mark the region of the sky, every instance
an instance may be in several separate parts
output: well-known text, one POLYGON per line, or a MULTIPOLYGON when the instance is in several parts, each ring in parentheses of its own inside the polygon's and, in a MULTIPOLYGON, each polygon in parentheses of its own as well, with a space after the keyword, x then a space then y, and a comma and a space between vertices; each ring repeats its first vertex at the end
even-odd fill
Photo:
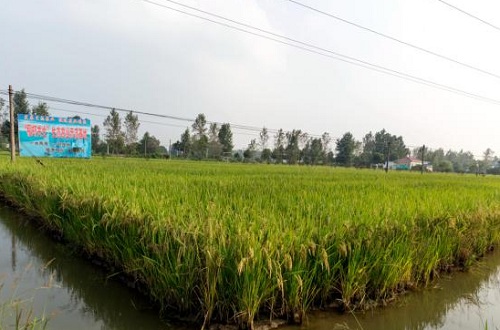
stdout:
MULTIPOLYGON (((162 7, 166 6, 205 17, 210 17, 166 0, 150 0, 162 6, 139 0, 17 0, 5 1, 0 12, 1 49, 0 54, 0 89, 6 90, 10 84, 16 90, 120 108, 193 119, 201 112, 210 121, 289 131, 297 128, 314 136, 327 132, 335 139, 350 131, 358 141, 367 133, 386 129, 389 133, 403 136, 406 145, 472 151, 479 159, 488 147, 500 155, 500 78, 475 71, 365 31, 285 0, 175 0, 180 3, 334 52, 498 101, 487 102, 395 77, 226 27, 162 7)), ((298 0, 299 2, 374 30, 500 76, 500 31, 463 14, 436 0, 409 1, 405 0, 298 0)), ((191 122, 139 115, 141 136, 146 130, 155 135, 165 145, 175 142, 191 122)), ((492 0, 447 0, 452 4, 500 27, 500 2, 492 0)), ((73 116, 76 112, 101 126, 108 111, 48 102, 53 116, 73 116)), ((235 148, 245 148, 259 132, 233 129, 235 148)), ((29 101, 34 106, 38 101, 33 99, 29 101)))

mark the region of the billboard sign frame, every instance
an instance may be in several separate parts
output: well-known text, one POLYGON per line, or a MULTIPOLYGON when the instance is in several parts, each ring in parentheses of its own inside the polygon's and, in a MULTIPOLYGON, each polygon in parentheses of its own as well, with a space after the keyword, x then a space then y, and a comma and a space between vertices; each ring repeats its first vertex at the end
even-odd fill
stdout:
POLYGON ((91 122, 89 119, 77 117, 65 117, 43 116, 28 114, 18 114, 18 127, 19 153, 21 157, 44 157, 67 158, 91 158, 91 122))

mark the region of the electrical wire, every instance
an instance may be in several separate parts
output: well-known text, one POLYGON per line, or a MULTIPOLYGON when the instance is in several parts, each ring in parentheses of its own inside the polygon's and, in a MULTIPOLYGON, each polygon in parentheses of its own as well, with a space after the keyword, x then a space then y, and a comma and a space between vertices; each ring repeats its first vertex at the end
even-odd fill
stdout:
MULTIPOLYGON (((137 114, 182 121, 193 123, 194 119, 190 118, 185 118, 176 116, 166 115, 121 108, 101 105, 85 102, 83 102, 50 96, 43 95, 25 92, 27 98, 42 100, 48 102, 62 103, 77 106, 81 106, 103 110, 113 110, 121 112, 131 112, 137 114)), ((240 130, 254 132, 254 134, 249 133, 233 132, 233 134, 257 136, 262 130, 262 128, 248 125, 235 124, 229 123, 232 130, 240 130)), ((51 109, 57 110, 98 116, 107 117, 103 115, 99 115, 80 111, 72 111, 67 109, 55 108, 49 105, 51 109)), ((266 128, 269 134, 278 134, 279 129, 266 128)), ((207 124, 214 124, 221 125, 225 123, 211 121, 207 121, 207 124)), ((8 95, 8 90, 0 90, 0 95, 8 95)), ((310 137, 321 137, 321 135, 305 133, 310 137)), ((176 125, 174 126, 184 128, 184 126, 176 125)), ((155 124, 160 124, 157 122, 149 122, 155 124)), ((143 120, 142 120, 142 122, 148 122, 143 120)))
MULTIPOLYGON (((63 108, 55 107, 48 103, 49 110, 52 110, 70 113, 78 114, 82 114, 100 117, 103 118, 107 117, 107 115, 98 114, 76 110, 71 110, 63 108)), ((185 128, 185 126, 159 122, 143 120, 139 120, 140 123, 144 123, 182 128, 185 128)), ((260 132, 247 133, 234 131, 232 133, 236 135, 254 136, 258 137, 260 132)), ((36 98, 50 102, 57 102, 55 97, 50 97, 42 98, 42 96, 37 94, 33 94, 38 96, 36 98), (52 100, 47 100, 50 98, 52 100)), ((405 144, 405 147, 409 149, 418 149, 422 147, 422 145, 409 144, 405 144)), ((444 148, 434 148, 431 146, 426 145, 426 151, 433 151, 444 148)), ((67 100, 73 105, 80 105, 78 101, 67 100)), ((319 136, 306 133, 308 137, 319 137, 319 136)), ((334 142, 339 138, 334 137, 330 137, 331 141, 334 142)), ((101 106, 95 105, 95 106, 107 108, 114 109, 111 107, 101 106)), ((0 90, 0 94, 3 94, 7 91, 3 90, 0 90)), ((244 127, 251 128, 251 126, 240 125, 244 127)), ((376 146, 381 146, 381 143, 376 143, 376 146)), ((474 157, 481 158, 481 156, 473 155, 474 157)), ((32 94, 25 92, 27 96, 32 94)), ((237 127, 236 127, 235 130, 242 129, 237 127)), ((127 112, 131 111, 134 112, 133 110, 126 110, 127 112)), ((80 102, 86 104, 91 104, 84 102, 80 102)), ((268 128, 268 133, 271 133, 268 128)), ((284 135, 287 133, 283 131, 284 135)), ((230 127, 233 129, 233 126, 230 127)))
MULTIPOLYGON (((413 44, 391 36, 377 31, 340 17, 332 14, 307 5, 295 0, 285 0, 307 9, 321 14, 358 28, 393 41, 434 56, 454 63, 462 66, 500 79, 500 75, 496 74, 480 68, 473 66, 463 62, 441 54, 435 52, 413 44)), ((174 2, 170 0, 164 0, 172 2, 174 2)))
MULTIPOLYGON (((49 105, 49 110, 53 110, 63 112, 78 114, 82 114, 86 115, 95 116, 103 118, 107 118, 107 115, 97 114, 92 113, 88 112, 78 111, 61 108, 55 107, 49 105)), ((162 122, 152 121, 145 120, 139 119, 139 123, 143 123, 156 125, 163 126, 181 128, 186 128, 186 126, 171 124, 162 122)), ((233 134, 251 136, 258 136, 258 133, 249 133, 233 132, 233 134)), ((237 129, 239 128, 234 128, 237 129)))
POLYGON ((500 27, 497 26, 472 14, 449 3, 445 1, 441 0, 437 0, 445 5, 450 7, 476 20, 493 28, 499 31, 500 31, 500 27))
MULTIPOLYGON (((434 56, 451 62, 487 75, 500 79, 500 75, 485 70, 452 58, 448 56, 440 54, 422 47, 413 44, 391 36, 377 31, 359 24, 340 17, 305 4, 295 0, 285 0, 296 5, 300 6, 309 10, 323 15, 337 20, 355 27, 390 40, 417 50, 434 56)), ((164 1, 175 2, 170 0, 166 0, 164 1)))
POLYGON ((256 36, 270 40, 279 43, 290 46, 319 55, 361 67, 374 71, 427 86, 439 89, 482 101, 500 105, 500 100, 487 97, 456 88, 412 75, 375 64, 336 52, 317 46, 290 38, 243 23, 217 15, 196 9, 192 9, 197 11, 225 19, 227 21, 234 23, 273 35, 299 44, 297 44, 277 39, 264 35, 250 31, 208 18, 191 13, 147 0, 139 0, 141 1, 193 17, 217 24, 228 28, 256 36))

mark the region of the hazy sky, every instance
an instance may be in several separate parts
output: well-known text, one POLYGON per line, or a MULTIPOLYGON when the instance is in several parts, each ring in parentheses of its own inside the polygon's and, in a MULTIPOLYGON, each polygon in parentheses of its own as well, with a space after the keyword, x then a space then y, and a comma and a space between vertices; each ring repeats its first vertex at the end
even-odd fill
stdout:
MULTIPOLYGON (((34 93, 154 113, 193 118, 200 112, 212 121, 288 130, 300 129, 316 136, 328 131, 335 138, 349 131, 359 140, 366 133, 384 128, 393 134, 402 135, 408 145, 470 150, 479 157, 488 146, 500 154, 500 106, 411 82, 233 30, 138 0, 16 0, 3 2, 0 12, 0 29, 2 33, 2 46, 0 54, 0 89, 7 89, 8 85, 34 93)), ((488 76, 396 43, 311 11, 285 0, 177 0, 185 4, 349 56, 500 101, 500 78, 488 76)), ((500 75, 500 31, 472 19, 435 0, 330 0, 298 0, 303 3, 435 52, 500 75)), ((189 122, 141 116, 141 133, 147 130, 158 137, 165 145, 178 139, 189 122)), ((500 2, 492 0, 448 0, 453 4, 500 27, 500 2)), ((52 114, 62 116, 74 115, 54 108, 108 115, 107 111, 50 103, 52 114)), ((259 134, 233 129, 236 148, 244 147, 259 134)), ((152 0, 160 4, 193 12, 164 0, 152 0)), ((105 117, 83 114, 101 126, 105 117)))

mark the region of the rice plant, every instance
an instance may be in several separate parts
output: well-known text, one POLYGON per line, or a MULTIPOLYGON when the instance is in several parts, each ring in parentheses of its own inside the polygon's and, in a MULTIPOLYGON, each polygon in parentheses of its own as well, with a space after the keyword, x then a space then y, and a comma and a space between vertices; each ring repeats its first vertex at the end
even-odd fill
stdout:
POLYGON ((88 160, 47 159, 43 168, 29 159, 20 159, 15 165, 0 157, 0 193, 26 213, 38 217, 50 231, 59 233, 68 243, 77 246, 84 252, 128 273, 166 313, 194 317, 204 327, 214 322, 233 323, 252 328, 255 321, 261 319, 285 318, 290 322, 300 322, 308 309, 335 305, 348 312, 391 299, 406 289, 428 284, 441 272, 458 267, 465 268, 498 244, 500 237, 500 182, 499 178, 435 174, 426 175, 396 172, 386 174, 378 171, 315 167, 229 164, 177 161, 105 158, 88 160))

